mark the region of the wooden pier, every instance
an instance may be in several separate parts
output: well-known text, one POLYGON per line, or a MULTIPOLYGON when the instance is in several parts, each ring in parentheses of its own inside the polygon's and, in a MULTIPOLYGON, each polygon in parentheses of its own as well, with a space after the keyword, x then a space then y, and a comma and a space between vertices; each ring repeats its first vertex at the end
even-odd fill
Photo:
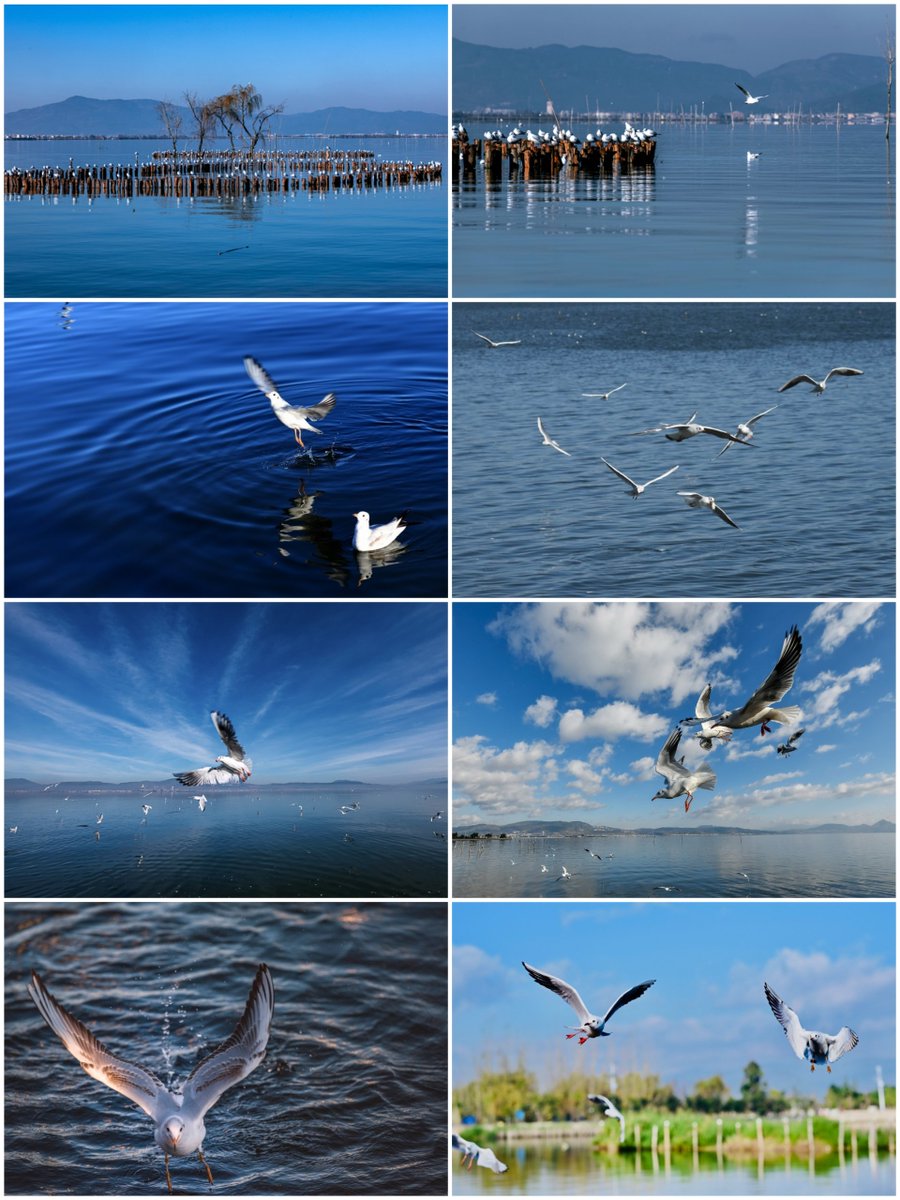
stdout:
POLYGON ((504 139, 472 140, 454 138, 452 146, 452 159, 454 179, 475 172, 477 166, 482 163, 486 178, 499 179, 506 163, 511 178, 520 174, 525 180, 555 178, 563 169, 597 175, 631 172, 637 170, 651 171, 654 167, 656 146, 655 138, 638 142, 572 142, 564 140, 535 144, 524 139, 511 143, 504 139))

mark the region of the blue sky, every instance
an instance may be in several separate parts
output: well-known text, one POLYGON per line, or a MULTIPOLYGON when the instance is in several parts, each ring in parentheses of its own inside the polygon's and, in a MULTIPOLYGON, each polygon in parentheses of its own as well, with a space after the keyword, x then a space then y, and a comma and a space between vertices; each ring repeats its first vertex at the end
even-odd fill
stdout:
POLYGON ((6 604, 6 775, 42 782, 89 779, 117 782, 162 779, 177 771, 211 765, 223 749, 208 714, 214 709, 226 712, 253 763, 257 783, 355 778, 368 782, 402 782, 446 775, 446 605, 421 603, 290 603, 6 604))
POLYGON ((650 4, 543 4, 532 5, 458 4, 453 9, 453 36, 466 41, 514 49, 550 44, 603 46, 686 61, 717 63, 759 73, 798 59, 812 59, 837 52, 882 56, 886 32, 895 28, 893 6, 866 4, 650 4))
POLYGON ((895 1078, 895 928, 892 902, 648 902, 575 904, 564 902, 493 903, 456 901, 453 913, 453 1078, 456 1085, 469 1081, 479 1071, 523 1060, 544 1085, 574 1069, 654 1072, 681 1092, 692 1090, 696 1081, 719 1073, 736 1093, 747 1061, 757 1060, 770 1087, 821 1097, 832 1080, 871 1090, 879 1064, 889 1084, 895 1078), (762 993, 765 981, 797 1012, 805 1028, 834 1033, 846 1023, 859 1035, 859 1045, 827 1074, 795 1058, 762 993), (578 989, 590 1011, 601 1014, 628 987, 654 977, 657 984, 610 1019, 609 1037, 580 1045, 564 1038, 565 1027, 576 1023, 573 1012, 559 997, 534 982, 521 967, 521 959, 566 980, 578 989))
POLYGON ((284 103, 286 114, 337 105, 377 110, 414 109, 442 113, 447 111, 447 8, 441 5, 171 5, 10 5, 5 8, 5 111, 60 101, 74 94, 104 99, 168 99, 179 104, 186 89, 207 97, 223 93, 234 83, 252 81, 268 103, 284 103))
POLYGON ((800 827, 827 821, 866 823, 894 817, 894 607, 861 601, 848 603, 551 603, 521 604, 455 603, 453 610, 453 733, 454 823, 457 828, 479 821, 503 823, 521 819, 576 820, 625 828, 693 822, 759 828, 800 827), (786 629, 797 623, 805 645, 792 687, 782 704, 801 706, 804 734, 795 753, 782 758, 775 751, 787 726, 774 725, 765 737, 756 729, 737 731, 731 742, 704 753, 686 728, 681 742, 689 765, 707 759, 719 778, 714 792, 698 791, 687 819, 681 801, 650 801, 664 780, 654 772, 655 757, 678 720, 692 714, 699 691, 711 681, 713 711, 740 706, 765 679, 778 659, 786 629))

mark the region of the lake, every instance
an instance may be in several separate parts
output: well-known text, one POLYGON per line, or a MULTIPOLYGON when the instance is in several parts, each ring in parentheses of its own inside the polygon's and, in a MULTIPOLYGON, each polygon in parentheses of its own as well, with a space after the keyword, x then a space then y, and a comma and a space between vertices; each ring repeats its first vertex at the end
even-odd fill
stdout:
POLYGON ((6 595, 53 597, 444 597, 447 593, 447 315, 444 304, 349 303, 267 304, 213 303, 14 303, 6 311, 6 595), (334 391, 338 403, 300 448, 243 369, 245 354, 263 363, 289 405, 311 405, 334 391), (357 511, 362 508, 380 525, 407 510, 411 527, 386 551, 356 555, 351 545, 357 511))
POLYGON ((888 833, 692 834, 622 834, 585 837, 458 839, 453 840, 453 897, 606 898, 894 897, 896 837, 888 833), (569 880, 561 880, 563 865, 575 876, 569 880), (587 855, 586 849, 603 856, 603 862, 587 855))
MULTIPOLYGON (((453 187, 453 296, 458 297, 885 297, 894 295, 895 160, 883 126, 673 124, 660 126, 655 170, 593 178, 563 172, 554 180, 495 179, 487 181, 481 168, 453 187), (748 162, 747 151, 762 153, 762 158, 748 162)), ((481 122, 469 122, 471 137, 481 136, 481 122)), ((592 129, 575 125, 574 132, 582 137, 592 129)))
MULTIPOLYGON (((127 197, 9 197, 5 202, 6 295, 16 297, 184 297, 355 298, 440 297, 447 295, 447 193, 439 183, 403 187, 317 193, 302 191, 224 198, 127 197)), ((170 148, 163 141, 101 141, 6 141, 6 169, 103 163, 131 164, 148 159, 154 150, 170 148)), ((386 160, 446 161, 447 141, 443 137, 363 138, 361 145, 386 160)), ((315 138, 292 138, 281 147, 292 151, 319 150, 327 143, 315 138)), ((355 141, 336 140, 335 149, 356 150, 355 141)))
POLYGON ((252 786, 184 788, 176 784, 174 791, 60 795, 61 788, 35 794, 8 792, 5 803, 5 892, 6 896, 111 897, 426 897, 447 895, 447 839, 441 836, 445 819, 433 823, 429 818, 445 799, 416 788, 304 788, 252 790, 252 786), (208 806, 201 812, 193 794, 207 794, 208 806), (360 809, 344 814, 339 809, 356 801, 360 809), (142 814, 143 803, 152 805, 149 815, 142 814))
POLYGON ((136 1105, 86 1075, 43 1021, 25 988, 33 967, 50 990, 112 1050, 154 1072, 168 1085, 183 1081, 198 1060, 230 1033, 243 1010, 258 962, 269 964, 275 989, 275 1011, 266 1058, 250 1076, 225 1094, 207 1115, 203 1150, 215 1182, 210 1186, 196 1156, 170 1160, 174 1192, 235 1195, 444 1194, 447 1189, 446 905, 109 904, 6 905, 5 1193, 9 1194, 160 1195, 166 1192, 163 1154, 153 1143, 153 1125, 136 1105))
POLYGON ((895 342, 892 304, 771 304, 453 304, 453 593, 461 597, 654 597, 891 596, 895 595, 895 342), (723 455, 721 439, 704 434, 679 443, 636 432, 690 419, 727 430, 776 405, 755 427, 752 448, 733 446, 723 455), (864 370, 860 378, 833 378, 823 396, 812 395, 805 383, 779 395, 778 387, 801 372, 819 379, 838 364, 864 370), (710 512, 690 510, 676 493, 681 490, 711 495, 740 528, 735 531, 710 512), (643 484, 678 464, 679 471, 634 500, 601 458, 643 484), (570 457, 542 444, 536 418, 570 457), (522 344, 490 349, 473 334, 522 344), (608 401, 581 396, 622 386, 608 401))

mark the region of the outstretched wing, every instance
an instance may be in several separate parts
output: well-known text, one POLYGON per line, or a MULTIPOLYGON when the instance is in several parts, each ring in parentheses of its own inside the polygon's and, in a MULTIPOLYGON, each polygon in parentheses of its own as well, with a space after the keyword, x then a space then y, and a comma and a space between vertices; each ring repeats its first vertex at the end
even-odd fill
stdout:
POLYGON ((667 477, 679 469, 678 464, 660 475, 648 481, 644 486, 647 487, 656 482, 658 482, 667 477))
POLYGON ((803 1059, 807 1044, 808 1034, 803 1028, 797 1015, 768 985, 764 983, 765 994, 771 1009, 776 1018, 782 1026, 792 1049, 799 1058, 803 1059))
POLYGON ((522 965, 535 981, 557 994, 573 1007, 581 1020, 583 1022, 591 1018, 591 1014, 585 1005, 576 989, 561 979, 540 971, 523 961, 522 965))
POLYGON ((735 83, 735 85, 745 96, 749 97, 751 94, 748 90, 739 83, 735 83))
POLYGON ((750 418, 745 424, 749 427, 751 427, 763 417, 775 411, 778 406, 776 405, 764 410, 750 418))
POLYGON ((819 387, 818 381, 806 374, 801 374, 794 377, 788 381, 777 390, 783 392, 803 382, 807 383, 816 388, 819 387))
POLYGON ((602 1019, 604 1024, 610 1019, 613 1014, 621 1008, 643 995, 656 981, 654 980, 647 980, 629 989, 621 995, 618 998, 608 1010, 602 1019))
POLYGON ((143 1068, 111 1053, 90 1031, 84 1024, 70 1014, 47 989, 37 972, 33 971, 28 990, 43 1018, 60 1039, 65 1047, 78 1061, 88 1075, 127 1097, 154 1120, 159 1120, 167 1103, 171 1101, 171 1094, 157 1077, 143 1068))
POLYGON ((318 420, 324 417, 330 413, 336 402, 337 398, 335 393, 328 393, 318 404, 304 407, 301 410, 306 417, 311 420, 318 420))
POLYGON ((601 461, 617 476, 636 490, 638 485, 622 471, 616 468, 604 458, 601 457, 601 461))
POLYGON ((711 692, 711 683, 707 683, 701 692, 695 706, 695 717, 701 720, 707 720, 712 718, 712 714, 709 703, 711 692))
POLYGON ((740 528, 736 522, 714 501, 712 508, 714 514, 731 526, 737 529, 740 528))
POLYGON ((244 1012, 230 1036, 196 1066, 183 1086, 184 1106, 201 1116, 214 1104, 227 1089, 247 1077, 264 1058, 274 1009, 274 989, 270 971, 265 964, 259 964, 244 1012))
POLYGON ((174 777, 183 785, 193 787, 207 785, 225 784, 237 781, 235 773, 221 766, 213 766, 179 773, 174 773, 174 777))
POLYGON ((764 682, 751 696, 742 708, 731 714, 729 722, 742 718, 745 714, 752 715, 764 707, 781 700, 793 685, 794 675, 802 653, 802 639, 796 624, 786 634, 780 655, 774 667, 764 682))
POLYGON ((716 437, 724 439, 731 443, 735 443, 747 446, 751 446, 753 444, 743 439, 726 431, 715 427, 703 426, 702 432, 716 437))
POLYGON ((788 744, 793 745, 801 738, 805 731, 805 728, 800 728, 790 735, 788 739, 788 744))
POLYGON ((276 385, 264 367, 257 360, 247 355, 243 360, 244 367, 253 383, 271 400, 277 400, 284 404, 286 403, 281 396, 276 385))
POLYGON ((842 367, 830 369, 825 378, 825 384, 833 375, 842 376, 855 376, 862 375, 864 372, 858 369, 842 367))
POLYGON ((835 1062, 846 1053, 853 1049, 858 1043, 859 1039, 856 1033, 848 1027, 844 1026, 838 1032, 829 1042, 827 1054, 827 1059, 829 1063, 835 1062))
POLYGON ((246 752, 238 740, 231 720, 223 713, 213 711, 210 715, 215 727, 227 749, 230 756, 239 761, 244 761, 246 757, 246 752))
MULTIPOLYGON (((670 734, 658 754, 655 771, 669 781, 679 773, 675 769, 678 765, 674 759, 681 737, 681 727, 676 727, 670 734)), ((686 774, 682 767, 681 774, 686 774)))

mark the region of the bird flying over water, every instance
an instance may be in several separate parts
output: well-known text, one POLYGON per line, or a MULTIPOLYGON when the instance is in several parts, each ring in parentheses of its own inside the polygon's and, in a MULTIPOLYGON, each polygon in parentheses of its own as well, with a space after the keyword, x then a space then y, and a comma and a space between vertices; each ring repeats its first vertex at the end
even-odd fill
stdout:
POLYGON ((581 393, 582 397, 589 398, 599 398, 605 401, 609 399, 611 395, 627 386, 627 382, 626 384, 620 385, 606 392, 594 393, 581 393))
POLYGON ((120 1093, 139 1106, 155 1122, 154 1141, 165 1153, 165 1172, 170 1195, 172 1190, 168 1156, 183 1157, 197 1153, 211 1184, 214 1179, 201 1151, 205 1133, 204 1116, 228 1088, 246 1078, 264 1058, 274 1007, 274 989, 268 966, 259 964, 244 1011, 229 1037, 198 1063, 180 1088, 168 1089, 154 1074, 108 1050, 83 1023, 69 1013, 51 994, 35 970, 28 991, 46 1022, 90 1076, 120 1093))
POLYGON ((300 446, 304 445, 300 431, 304 430, 321 434, 320 430, 310 423, 324 418, 330 413, 336 402, 335 393, 329 393, 318 404, 309 406, 289 406, 280 394, 274 382, 259 362, 250 356, 246 356, 243 361, 246 370, 252 381, 267 397, 277 418, 294 432, 295 439, 300 446))
POLYGON ((831 377, 836 376, 856 376, 864 374, 863 370, 845 367, 832 368, 820 382, 816 380, 807 374, 801 374, 794 377, 781 386, 778 391, 783 392, 803 382, 810 384, 814 394, 818 395, 824 392, 831 377))
POLYGON ((451 1143, 453 1148, 462 1151, 462 1164, 470 1171, 475 1164, 489 1169, 498 1174, 505 1172, 508 1168, 506 1164, 502 1163, 491 1149, 483 1147, 456 1134, 451 1134, 451 1143))
POLYGON ((566 1038, 572 1038, 579 1035, 579 1044, 582 1045, 591 1038, 611 1036, 605 1031, 605 1025, 618 1010, 644 994, 657 981, 653 980, 645 981, 627 990, 611 1005, 602 1018, 592 1015, 587 1008, 576 989, 564 981, 531 966, 523 961, 522 965, 536 982, 556 993, 572 1007, 581 1020, 581 1025, 572 1028, 577 1032, 565 1034, 566 1038))
POLYGON ((714 497, 696 492, 683 492, 679 491, 677 495, 683 498, 689 507, 697 509, 706 508, 733 528, 740 529, 739 525, 719 506, 714 497))
POLYGON ((175 778, 184 786, 205 786, 231 783, 235 781, 245 782, 251 775, 251 761, 237 738, 231 720, 223 713, 215 711, 209 713, 215 727, 226 747, 228 754, 217 757, 216 761, 219 765, 174 774, 175 778))
POLYGON ((752 105, 757 103, 764 98, 768 98, 768 93, 760 96, 754 96, 744 87, 740 83, 735 83, 735 86, 742 92, 745 97, 745 104, 752 105))
MULTIPOLYGON (((744 423, 739 423, 736 431, 736 435, 745 441, 750 441, 754 435, 752 427, 763 417, 775 411, 779 406, 775 405, 757 414, 744 423)), ((730 449, 732 444, 731 442, 727 442, 717 456, 720 456, 730 449)))
POLYGON ((600 1094, 589 1094, 587 1098, 590 1102, 594 1103, 603 1108, 605 1116, 610 1117, 618 1121, 620 1125, 620 1133, 619 1140, 622 1144, 625 1139, 625 1118, 621 1112, 608 1097, 600 1094))
POLYGON ((662 432, 667 440, 679 442, 703 434, 720 438, 732 443, 748 445, 749 443, 738 437, 716 427, 707 426, 696 422, 696 412, 684 423, 664 423, 652 428, 632 432, 629 436, 638 436, 662 432))
POLYGON ((694 798, 693 794, 696 789, 714 790, 717 779, 716 775, 705 761, 692 768, 685 767, 682 761, 675 758, 682 732, 678 726, 670 734, 660 751, 655 766, 655 771, 666 780, 666 787, 658 791, 650 800, 663 799, 674 799, 685 794, 684 808, 687 813, 694 798))
POLYGON ((360 552, 381 550, 392 544, 407 527, 405 512, 382 525, 370 526, 370 515, 367 511, 361 510, 351 515, 357 519, 352 540, 353 548, 360 552))
POLYGON ((679 469, 677 465, 669 469, 661 475, 650 480, 643 484, 638 484, 623 472, 616 468, 604 458, 601 457, 601 461, 617 476, 629 485, 632 499, 638 498, 650 485, 667 477, 679 469))
POLYGON ((831 1073, 831 1064, 858 1045, 859 1038, 853 1030, 844 1025, 834 1036, 802 1028, 798 1015, 764 982, 765 994, 773 1013, 783 1028, 792 1049, 798 1058, 808 1061, 813 1072, 817 1064, 825 1064, 827 1072, 831 1073))
POLYGON ((543 440, 542 444, 550 446, 559 452, 567 456, 571 456, 570 452, 565 450, 552 438, 545 432, 540 416, 537 419, 537 426, 543 440))
POLYGON ((483 341, 487 344, 489 348, 497 348, 507 346, 512 346, 521 344, 521 340, 494 341, 491 339, 473 330, 472 332, 483 341))

